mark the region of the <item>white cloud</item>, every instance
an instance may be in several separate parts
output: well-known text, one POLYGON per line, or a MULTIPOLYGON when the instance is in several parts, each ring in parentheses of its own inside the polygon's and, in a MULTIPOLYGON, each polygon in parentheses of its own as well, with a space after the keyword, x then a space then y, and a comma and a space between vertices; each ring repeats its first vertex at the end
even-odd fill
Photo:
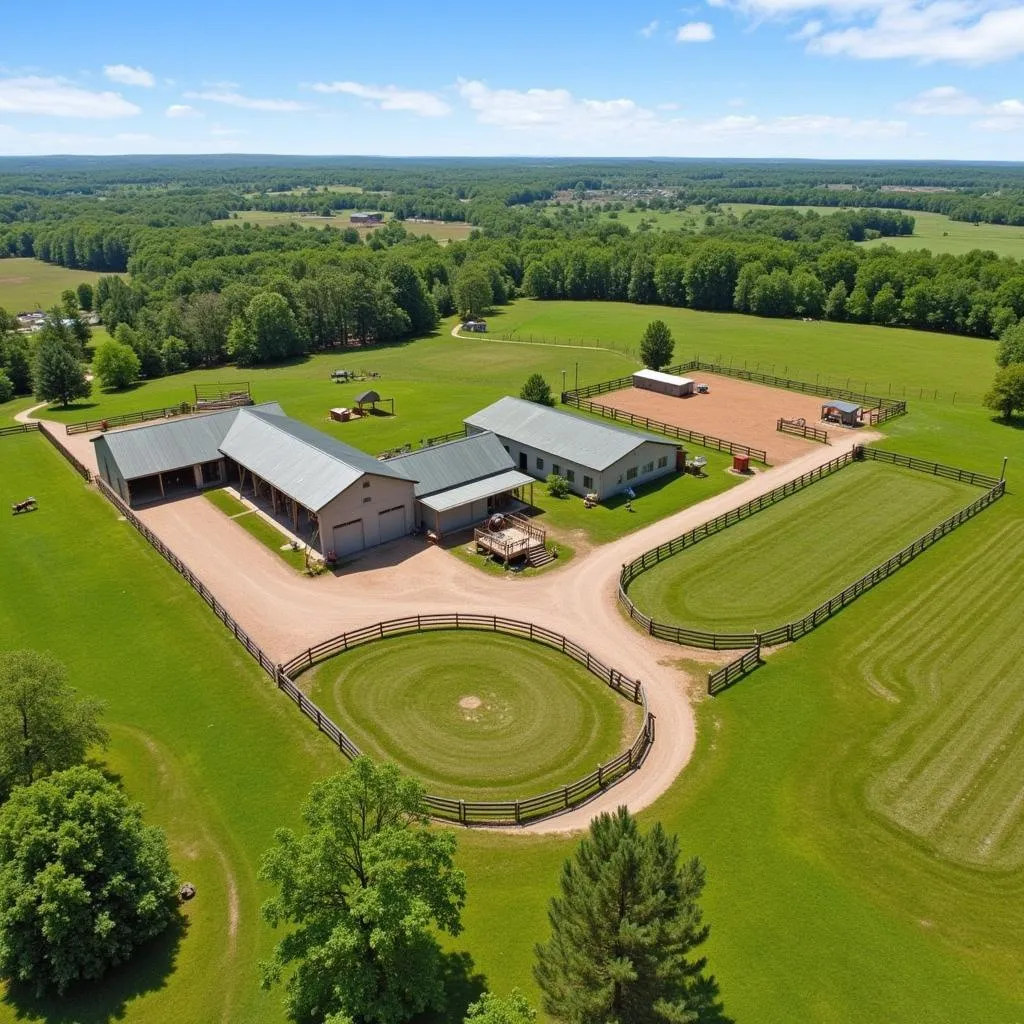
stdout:
POLYGON ((28 77, 0 79, 0 112, 59 117, 96 119, 129 117, 141 114, 141 109, 115 92, 86 90, 58 78, 28 77))
POLYGON ((980 117, 971 126, 986 131, 1008 132, 1024 128, 1024 101, 1014 98, 988 103, 953 86, 939 86, 924 91, 910 100, 896 104, 899 110, 921 116, 958 117, 980 117))
POLYGON ((306 105, 293 100, 252 98, 233 91, 210 90, 199 92, 185 92, 185 98, 217 103, 243 109, 270 112, 296 112, 309 109, 306 105))
POLYGON ((697 43, 710 42, 715 38, 714 29, 709 23, 698 21, 685 24, 676 29, 675 40, 680 43, 697 43))
POLYGON ((639 30, 639 34, 645 38, 651 38, 658 30, 660 22, 656 19, 649 22, 649 23, 639 30))
POLYGON ((672 112, 680 109, 680 104, 675 102, 664 102, 657 105, 657 109, 661 111, 672 112))
POLYGON ((820 34, 824 29, 824 25, 822 21, 816 19, 812 19, 804 24, 798 31, 793 34, 790 38, 797 41, 810 39, 820 34))
POLYGON ((125 85, 151 88, 156 84, 155 76, 150 72, 140 67, 134 67, 123 64, 106 65, 103 70, 105 76, 112 81, 125 85))
POLYGON ((450 106, 440 96, 427 91, 403 89, 394 85, 377 86, 348 81, 337 81, 328 83, 316 83, 311 87, 314 91, 325 94, 347 94, 375 103, 380 109, 390 111, 408 111, 423 117, 443 117, 451 112, 450 106))
POLYGON ((172 104, 165 109, 165 116, 178 119, 186 118, 203 117, 202 113, 192 106, 187 104, 172 104))

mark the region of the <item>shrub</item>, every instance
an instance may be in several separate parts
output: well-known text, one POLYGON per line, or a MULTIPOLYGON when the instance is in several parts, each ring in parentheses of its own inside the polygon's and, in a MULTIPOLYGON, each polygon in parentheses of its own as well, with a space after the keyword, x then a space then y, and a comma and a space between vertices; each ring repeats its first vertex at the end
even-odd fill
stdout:
POLYGON ((546 482, 547 493, 552 496, 558 498, 563 498, 568 495, 570 489, 568 482, 565 478, 559 475, 553 473, 548 475, 546 482))

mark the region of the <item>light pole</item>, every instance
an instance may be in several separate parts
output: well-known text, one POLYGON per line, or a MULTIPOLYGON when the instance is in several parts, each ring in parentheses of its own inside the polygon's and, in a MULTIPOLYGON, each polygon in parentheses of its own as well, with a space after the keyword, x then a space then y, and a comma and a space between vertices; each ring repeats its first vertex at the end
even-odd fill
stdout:
POLYGON ((566 390, 566 370, 562 368, 561 372, 562 376, 562 393, 564 394, 566 390))
POLYGON ((578 360, 575 364, 575 382, 574 387, 578 392, 579 388, 578 378, 579 372, 579 365, 578 360))

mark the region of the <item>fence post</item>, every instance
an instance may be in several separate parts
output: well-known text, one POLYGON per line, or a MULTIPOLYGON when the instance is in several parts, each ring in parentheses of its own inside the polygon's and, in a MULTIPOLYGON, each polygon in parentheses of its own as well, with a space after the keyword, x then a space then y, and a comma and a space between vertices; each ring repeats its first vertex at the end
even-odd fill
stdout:
POLYGON ((603 766, 599 763, 597 766, 597 779, 599 788, 603 788, 603 766))
POLYGON ((520 807, 520 801, 517 799, 515 802, 515 818, 516 824, 521 824, 520 807))
POLYGON ((466 824, 465 802, 462 798, 459 801, 459 819, 460 823, 464 825, 466 824))

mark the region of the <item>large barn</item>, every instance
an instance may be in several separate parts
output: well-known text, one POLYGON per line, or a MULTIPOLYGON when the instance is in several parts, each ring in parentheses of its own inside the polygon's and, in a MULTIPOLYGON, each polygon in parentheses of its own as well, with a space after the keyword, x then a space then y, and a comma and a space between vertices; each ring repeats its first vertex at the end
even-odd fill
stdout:
POLYGON ((464 420, 468 434, 492 431, 500 440, 520 471, 539 479, 555 474, 566 479, 572 492, 581 495, 593 493, 601 500, 683 469, 686 452, 673 442, 653 435, 636 433, 513 397, 505 397, 464 420))

